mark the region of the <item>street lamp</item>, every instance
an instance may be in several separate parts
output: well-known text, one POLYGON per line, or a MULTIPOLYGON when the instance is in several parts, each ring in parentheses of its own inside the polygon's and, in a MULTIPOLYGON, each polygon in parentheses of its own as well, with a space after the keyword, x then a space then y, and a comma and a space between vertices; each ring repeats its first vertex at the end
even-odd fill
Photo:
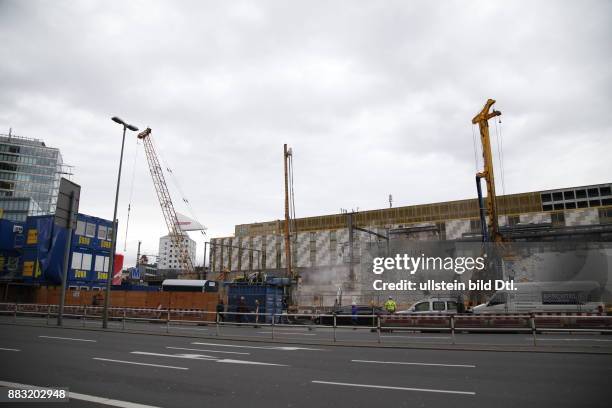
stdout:
POLYGON ((116 248, 117 234, 117 211, 122 165, 125 140, 126 129, 133 131, 138 131, 138 129, 135 125, 128 124, 116 116, 111 119, 117 123, 123 126, 123 133, 120 158, 118 173, 114 206, 114 212, 112 221, 113 223, 110 259, 107 278, 103 314, 103 328, 107 328, 108 324, 108 311, 110 299, 111 284, 114 271, 114 261, 116 248))

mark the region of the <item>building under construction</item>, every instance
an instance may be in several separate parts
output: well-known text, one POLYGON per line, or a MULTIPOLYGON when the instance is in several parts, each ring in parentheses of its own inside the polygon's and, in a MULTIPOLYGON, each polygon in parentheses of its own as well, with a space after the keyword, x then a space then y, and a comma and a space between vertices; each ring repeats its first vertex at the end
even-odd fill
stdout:
MULTIPOLYGON (((435 241, 482 242, 482 233, 479 201, 475 198, 446 202, 300 218, 291 221, 291 255, 293 270, 300 278, 300 304, 327 305, 337 300, 336 292, 363 294, 368 286, 359 287, 360 273, 352 270, 357 265, 367 264, 371 259, 368 248, 388 245, 388 241, 435 241)), ((508 240, 533 242, 556 241, 612 242, 612 183, 497 196, 497 209, 499 230, 508 240)), ((209 261, 213 278, 223 273, 231 278, 258 271, 272 275, 286 276, 285 232, 285 220, 236 225, 234 237, 211 238, 209 261)))

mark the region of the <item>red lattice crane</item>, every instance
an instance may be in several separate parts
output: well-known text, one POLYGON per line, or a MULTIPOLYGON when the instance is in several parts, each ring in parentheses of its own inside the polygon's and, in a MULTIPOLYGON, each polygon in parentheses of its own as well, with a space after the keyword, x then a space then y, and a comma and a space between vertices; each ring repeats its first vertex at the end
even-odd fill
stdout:
POLYGON ((173 246, 177 249, 179 264, 185 274, 193 274, 194 268, 189 252, 188 236, 181 228, 178 219, 163 173, 160 163, 150 136, 152 130, 148 128, 136 136, 143 141, 143 143, 149 167, 153 182, 173 246))

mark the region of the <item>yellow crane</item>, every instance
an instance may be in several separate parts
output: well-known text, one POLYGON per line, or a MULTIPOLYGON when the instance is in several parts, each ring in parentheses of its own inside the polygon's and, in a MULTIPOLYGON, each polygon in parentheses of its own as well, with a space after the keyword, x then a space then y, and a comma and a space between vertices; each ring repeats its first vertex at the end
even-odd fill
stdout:
POLYGON ((483 241, 501 242, 503 239, 499 231, 494 177, 493 160, 490 141, 488 120, 501 115, 501 111, 491 110, 496 101, 492 99, 488 99, 482 110, 472 119, 472 124, 478 124, 479 128, 483 154, 484 166, 483 171, 476 173, 476 179, 478 194, 483 241), (485 217, 483 201, 480 181, 482 177, 486 180, 487 192, 487 198, 486 202, 488 219, 485 224, 485 217))

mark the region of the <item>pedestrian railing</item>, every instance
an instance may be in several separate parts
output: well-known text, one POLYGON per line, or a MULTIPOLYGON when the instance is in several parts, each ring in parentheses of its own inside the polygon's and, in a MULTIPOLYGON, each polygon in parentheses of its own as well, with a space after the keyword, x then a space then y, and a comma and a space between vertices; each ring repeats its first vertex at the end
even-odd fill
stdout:
MULTIPOLYGON (((374 337, 367 337, 365 341, 383 343, 383 337, 382 333, 405 332, 440 332, 450 334, 451 343, 456 344, 456 335, 466 333, 526 333, 532 336, 534 345, 537 345, 537 335, 543 333, 554 333, 563 332, 612 334, 612 316, 592 313, 557 314, 551 313, 511 314, 390 314, 354 315, 331 313, 285 313, 235 312, 217 312, 197 309, 153 308, 110 307, 108 315, 110 322, 119 323, 122 330, 142 329, 127 324, 145 323, 162 325, 169 334, 174 327, 201 325, 214 328, 216 336, 227 336, 244 337, 246 332, 233 330, 243 327, 268 328, 272 340, 282 334, 281 329, 292 328, 303 328, 330 332, 327 340, 338 341, 364 341, 363 339, 345 338, 339 340, 338 334, 353 330, 373 333, 374 337)), ((59 305, 9 303, 0 303, 0 318, 19 323, 20 319, 29 317, 44 321, 46 325, 52 325, 59 312, 59 305)), ((63 318, 75 321, 83 327, 102 321, 104 307, 95 305, 64 306, 63 318)))

